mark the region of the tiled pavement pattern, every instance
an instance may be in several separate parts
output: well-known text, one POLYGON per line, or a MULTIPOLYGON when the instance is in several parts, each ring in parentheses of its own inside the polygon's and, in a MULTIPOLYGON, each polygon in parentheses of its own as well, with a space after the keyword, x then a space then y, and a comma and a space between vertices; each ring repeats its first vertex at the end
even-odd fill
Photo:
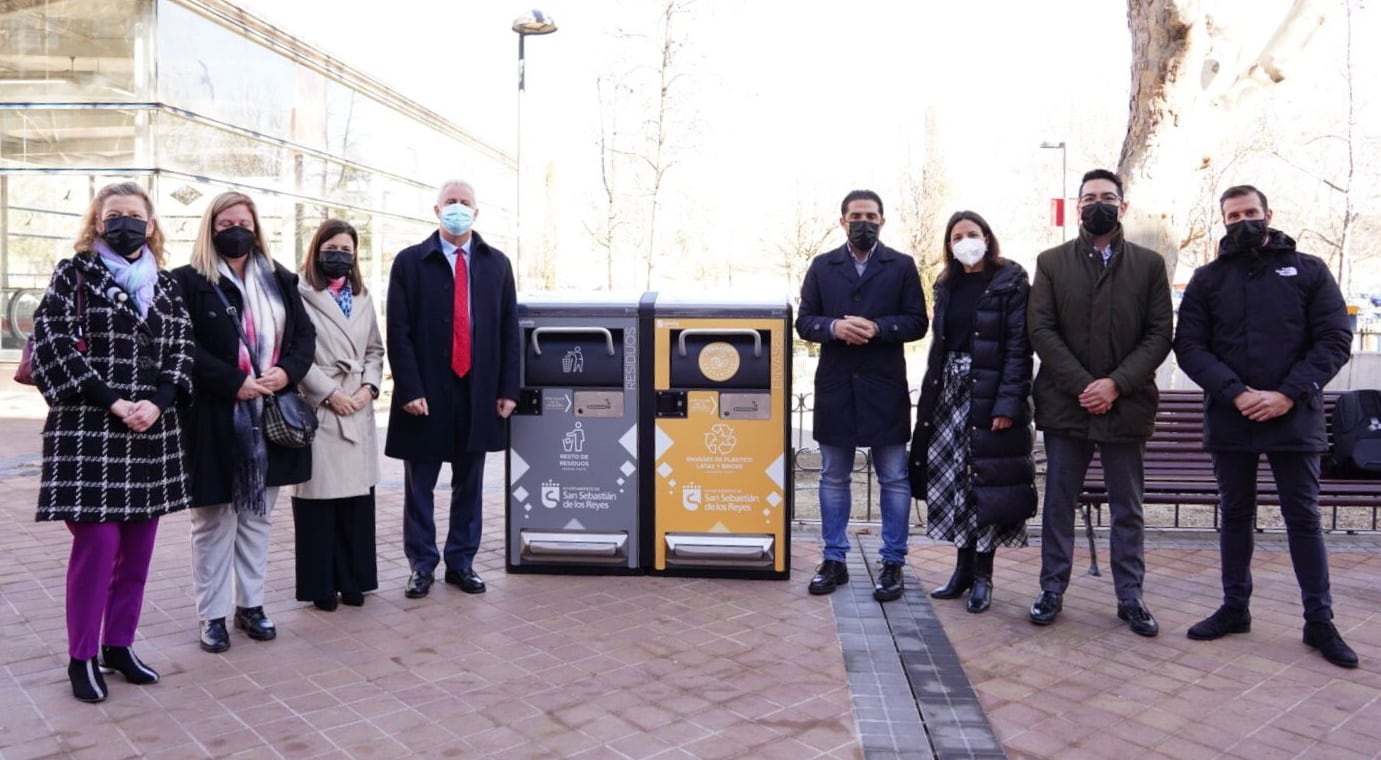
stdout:
POLYGON ((794 572, 790 582, 507 575, 501 570, 500 459, 491 457, 488 529, 479 563, 490 593, 475 598, 439 583, 427 600, 404 600, 401 590, 407 571, 397 540, 402 502, 395 481, 382 486, 379 507, 380 589, 363 608, 324 613, 292 599, 292 528, 288 509, 279 511, 270 560, 268 609, 281 628, 278 641, 256 644, 235 631, 228 654, 206 655, 196 646, 185 514, 167 519, 160 534, 137 648, 165 679, 145 688, 110 679, 111 699, 93 707, 72 700, 67 682, 62 600, 68 536, 59 525, 32 523, 38 422, 0 391, 0 514, 11 527, 0 535, 0 758, 60 757, 412 757, 765 758, 949 756, 948 726, 968 724, 966 756, 980 753, 982 717, 957 708, 969 704, 935 640, 942 626, 1002 747, 1010 758, 1380 757, 1381 749, 1381 558, 1375 537, 1330 539, 1338 624, 1364 661, 1356 672, 1331 667, 1299 642, 1298 596, 1281 539, 1265 537, 1257 556, 1253 633, 1210 643, 1189 642, 1182 632, 1217 603, 1217 554, 1211 543, 1183 536, 1151 543, 1146 600, 1163 625, 1162 637, 1142 640, 1115 619, 1110 579, 1077 576, 1057 625, 1038 629, 1025 620, 1040 560, 1037 547, 998 554, 995 605, 986 615, 968 615, 961 601, 935 602, 920 596, 948 576, 953 550, 916 540, 907 598, 876 614, 862 549, 851 553, 852 598, 813 599, 804 590, 819 548, 808 540, 794 542, 794 572), (856 677, 862 643, 877 655, 871 683, 856 677), (939 683, 954 709, 949 716, 925 704, 939 683), (881 620, 892 634, 892 646, 868 633, 881 620), (927 741, 912 745, 918 716, 924 717, 927 741))
POLYGON ((850 584, 831 596, 845 660, 861 743, 868 758, 901 758, 919 760, 934 758, 996 758, 1004 756, 959 660, 931 608, 930 601, 914 573, 908 572, 903 598, 881 605, 870 596, 878 570, 875 541, 859 541, 861 550, 849 554, 850 584))
MULTIPOLYGON (((1043 628, 1027 623, 1027 609, 1038 593, 1039 547, 997 553, 993 607, 984 615, 967 614, 961 601, 934 601, 935 610, 1008 756, 1014 758, 1271 758, 1317 758, 1331 760, 1381 757, 1381 553, 1376 537, 1333 536, 1329 540, 1336 625, 1361 658, 1361 668, 1347 671, 1331 665, 1301 643, 1300 599, 1282 535, 1260 535, 1255 559, 1252 632, 1212 642, 1194 642, 1184 635, 1188 627, 1214 610, 1220 599, 1217 543, 1211 537, 1190 549, 1183 535, 1162 542, 1151 536, 1144 599, 1162 627, 1159 638, 1137 637, 1117 617, 1104 540, 1097 548, 1104 575, 1096 578, 1083 573, 1089 557, 1081 548, 1061 615, 1054 625, 1043 628)), ((913 564, 924 578, 942 582, 952 568, 953 549, 934 545, 912 550, 913 564)))

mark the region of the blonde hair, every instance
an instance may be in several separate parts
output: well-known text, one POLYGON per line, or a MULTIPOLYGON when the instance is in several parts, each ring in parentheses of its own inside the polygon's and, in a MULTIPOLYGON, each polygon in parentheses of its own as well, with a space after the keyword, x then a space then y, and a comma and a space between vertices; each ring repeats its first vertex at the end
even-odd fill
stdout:
POLYGON ((152 229, 148 231, 145 243, 154 256, 156 264, 161 268, 164 264, 164 239, 160 225, 157 224, 151 197, 141 185, 132 181, 124 181, 104 186, 98 190, 87 210, 82 216, 80 231, 73 245, 74 251, 80 254, 94 253, 96 240, 102 237, 97 231, 104 204, 110 198, 116 196, 137 197, 143 200, 152 229))
POLYGON ((247 206, 254 224, 253 232, 257 250, 267 258, 269 255, 262 231, 262 227, 255 203, 250 197, 237 191, 226 191, 212 199, 203 215, 198 233, 193 246, 190 264, 194 270, 214 284, 219 284, 220 274, 218 267, 219 257, 214 248, 213 239, 216 231, 214 227, 216 217, 228 209, 238 205, 247 206))

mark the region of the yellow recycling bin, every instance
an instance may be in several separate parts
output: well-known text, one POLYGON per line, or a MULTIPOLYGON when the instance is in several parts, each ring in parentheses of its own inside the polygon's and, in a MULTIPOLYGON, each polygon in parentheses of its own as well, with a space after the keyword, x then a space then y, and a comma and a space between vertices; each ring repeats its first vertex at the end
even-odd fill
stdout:
POLYGON ((642 461, 652 463, 651 476, 644 477, 644 510, 651 509, 643 554, 653 574, 716 576, 786 579, 790 568, 789 528, 792 512, 790 433, 791 307, 788 303, 684 301, 658 294, 652 312, 653 351, 644 351, 644 414, 651 413, 642 461))

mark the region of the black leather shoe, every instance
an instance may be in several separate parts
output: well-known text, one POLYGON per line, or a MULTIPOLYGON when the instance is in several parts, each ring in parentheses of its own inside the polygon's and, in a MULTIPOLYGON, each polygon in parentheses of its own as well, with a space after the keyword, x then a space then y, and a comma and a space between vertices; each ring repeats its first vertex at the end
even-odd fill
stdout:
POLYGON ((983 613, 989 609, 991 602, 991 596, 993 587, 991 577, 983 576, 976 576, 973 583, 972 590, 967 602, 966 608, 969 613, 983 613))
POLYGON ((1033 604, 1029 612, 1029 618, 1032 623, 1039 625, 1049 625, 1055 622, 1057 615, 1062 609, 1062 594, 1043 590, 1040 595, 1033 604))
POLYGON ((120 673, 130 683, 138 685, 145 685, 159 682, 159 674, 150 667, 145 664, 135 655, 130 647, 117 647, 101 646, 101 667, 107 670, 120 673))
POLYGON ((1201 641, 1215 640, 1230 634, 1248 633, 1251 629, 1251 617, 1248 610, 1241 610, 1222 606, 1207 618, 1195 624, 1188 629, 1187 635, 1189 639, 1201 641))
POLYGON ((446 583, 457 586, 465 593, 474 594, 481 594, 486 592, 486 584, 471 567, 462 571, 448 570, 445 574, 444 579, 446 583))
POLYGON ((873 594, 874 599, 881 602, 896 600, 902 596, 904 589, 903 563, 897 562, 884 562, 882 571, 875 587, 873 594))
POLYGON ((250 608, 237 607, 234 619, 234 624, 236 628, 244 630, 249 637, 257 641, 268 641, 276 638, 276 628, 270 619, 264 614, 262 605, 250 608))
POLYGON ((200 628, 200 645, 203 650, 210 653, 220 653, 228 650, 231 644, 224 617, 211 620, 201 621, 200 628))
POLYGON ((1325 660, 1337 666, 1345 668, 1358 668, 1359 659, 1356 653, 1342 639, 1335 626, 1330 622, 1305 622, 1303 640, 1306 645, 1318 650, 1325 660))
POLYGON ((97 703, 105 700, 108 692, 100 669, 97 664, 97 659, 93 658, 82 660, 73 658, 69 660, 68 673, 74 697, 80 701, 91 703, 97 703))
POLYGON ((340 602, 348 606, 358 607, 363 605, 365 601, 365 596, 363 592, 348 592, 342 591, 340 594, 340 602))
POLYGON ((338 599, 334 594, 329 597, 314 600, 313 604, 317 609, 328 612, 336 610, 338 605, 338 599))
POLYGON ((434 581, 434 577, 432 573, 423 573, 419 571, 414 571, 411 575, 405 588, 405 597, 414 599, 426 597, 434 581))
POLYGON ((1136 634, 1147 637, 1154 637, 1158 635, 1159 627, 1157 622, 1141 600, 1135 599, 1118 603, 1117 614, 1120 619, 1129 622, 1131 630, 1136 634))
POLYGON ((847 584, 849 577, 845 561, 826 559, 818 566, 817 571, 810 582, 808 589, 809 593, 815 595, 831 594, 839 585, 847 584))

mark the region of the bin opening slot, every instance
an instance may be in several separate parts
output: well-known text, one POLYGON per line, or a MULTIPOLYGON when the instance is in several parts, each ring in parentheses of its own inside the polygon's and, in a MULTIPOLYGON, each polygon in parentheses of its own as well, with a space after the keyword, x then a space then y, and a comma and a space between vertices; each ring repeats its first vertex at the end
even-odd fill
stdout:
POLYGON ((767 390, 772 387, 771 372, 773 351, 771 331, 746 328, 727 328, 721 329, 695 328, 691 329, 672 329, 669 336, 671 343, 668 355, 670 387, 693 389, 767 390))
POLYGON ((527 387, 569 388, 625 388, 625 354, 628 349, 624 343, 624 329, 595 326, 539 326, 524 328, 523 385, 527 387))
POLYGON ((774 565, 776 536, 763 534, 677 533, 669 533, 665 535, 666 562, 669 567, 679 566, 710 567, 769 567, 774 565))
POLYGON ((521 557, 525 561, 594 564, 624 564, 628 561, 629 541, 628 533, 623 531, 609 532, 545 530, 520 530, 521 557))

